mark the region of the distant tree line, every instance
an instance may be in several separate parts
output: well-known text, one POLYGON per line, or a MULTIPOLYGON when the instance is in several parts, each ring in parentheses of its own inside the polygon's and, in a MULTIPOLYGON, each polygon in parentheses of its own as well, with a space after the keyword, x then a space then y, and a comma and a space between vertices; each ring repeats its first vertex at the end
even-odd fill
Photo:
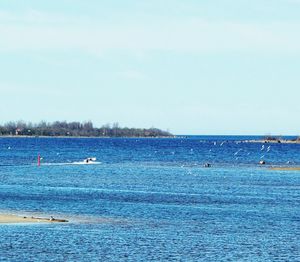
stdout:
POLYGON ((12 121, 0 126, 0 136, 8 136, 6 135, 14 136, 59 136, 82 137, 168 137, 173 135, 166 131, 155 128, 144 129, 142 128, 126 128, 128 127, 121 128, 118 123, 104 125, 100 128, 94 127, 92 121, 82 122, 75 122, 57 121, 50 123, 43 121, 39 123, 35 124, 31 123, 27 123, 23 121, 18 121, 14 122, 12 121))

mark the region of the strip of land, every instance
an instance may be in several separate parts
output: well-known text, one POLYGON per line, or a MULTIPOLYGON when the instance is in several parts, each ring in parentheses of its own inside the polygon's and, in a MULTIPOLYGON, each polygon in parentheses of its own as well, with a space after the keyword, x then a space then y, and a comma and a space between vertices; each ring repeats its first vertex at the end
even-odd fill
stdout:
POLYGON ((9 136, 16 137, 20 136, 39 137, 43 136, 50 137, 119 137, 174 137, 170 132, 159 129, 154 127, 148 128, 134 128, 120 127, 118 123, 114 123, 112 126, 108 124, 104 125, 100 128, 94 127, 92 121, 82 122, 84 123, 76 122, 56 121, 52 123, 48 123, 43 121, 36 124, 28 123, 21 121, 17 121, 15 122, 11 121, 3 125, 0 125, 0 136, 9 136))
POLYGON ((251 143, 275 143, 290 144, 300 144, 300 140, 282 140, 284 139, 278 140, 268 140, 261 139, 257 140, 246 140, 242 142, 251 143))
POLYGON ((300 167, 271 167, 270 169, 272 170, 283 171, 300 171, 300 167))
POLYGON ((32 217, 22 216, 7 214, 0 214, 0 223, 40 223, 38 222, 47 223, 66 222, 68 222, 68 220, 62 219, 57 219, 52 217, 48 218, 32 217))

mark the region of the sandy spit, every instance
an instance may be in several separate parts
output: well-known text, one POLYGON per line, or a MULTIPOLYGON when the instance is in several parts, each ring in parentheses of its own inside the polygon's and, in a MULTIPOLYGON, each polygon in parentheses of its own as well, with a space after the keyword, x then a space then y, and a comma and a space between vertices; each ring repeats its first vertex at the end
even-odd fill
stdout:
POLYGON ((0 223, 40 223, 38 222, 47 223, 64 222, 68 222, 68 220, 63 219, 59 219, 51 217, 49 218, 33 217, 15 215, 7 214, 0 214, 0 223))
POLYGON ((271 167, 270 169, 272 170, 283 171, 300 171, 300 167, 271 167))

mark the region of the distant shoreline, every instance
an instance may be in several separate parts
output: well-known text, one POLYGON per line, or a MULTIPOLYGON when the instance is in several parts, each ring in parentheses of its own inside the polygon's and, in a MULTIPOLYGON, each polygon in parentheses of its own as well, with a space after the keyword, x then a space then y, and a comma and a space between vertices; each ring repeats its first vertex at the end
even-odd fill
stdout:
POLYGON ((54 137, 167 137, 174 136, 169 131, 165 131, 154 127, 148 128, 136 128, 120 127, 118 123, 102 125, 101 127, 95 127, 91 121, 80 122, 76 121, 71 122, 63 121, 55 121, 51 123, 50 122, 42 121, 39 123, 35 123, 20 121, 11 121, 5 124, 0 125, 0 136, 9 136, 41 137, 45 136, 54 137))
MULTIPOLYGON (((75 139, 79 139, 83 138, 84 139, 88 138, 93 139, 112 139, 110 138, 119 139, 149 139, 160 139, 181 138, 188 138, 188 136, 177 135, 165 136, 41 136, 19 135, 0 135, 0 138, 33 138, 31 139, 40 138, 53 138, 70 139, 74 138, 75 139)), ((300 144, 300 140, 278 139, 279 140, 258 139, 252 139, 250 140, 239 140, 239 142, 244 143, 261 143, 280 144, 300 144)), ((190 136, 194 138, 194 135, 190 136)))
POLYGON ((172 136, 133 136, 125 136, 121 137, 107 136, 36 136, 18 135, 0 135, 0 138, 99 138, 103 139, 116 138, 125 138, 129 139, 146 138, 152 139, 159 138, 176 138, 178 137, 174 135, 172 136))

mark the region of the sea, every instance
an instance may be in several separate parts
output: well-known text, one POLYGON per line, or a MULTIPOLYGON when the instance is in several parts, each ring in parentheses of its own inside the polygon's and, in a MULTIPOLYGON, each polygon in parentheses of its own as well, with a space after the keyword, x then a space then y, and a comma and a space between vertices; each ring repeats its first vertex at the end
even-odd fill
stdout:
POLYGON ((300 166, 300 144, 266 143, 245 143, 244 140, 259 139, 259 137, 221 136, 181 136, 173 138, 0 138, 0 212, 25 216, 64 218, 70 221, 65 223, 0 224, 0 261, 300 261, 300 171, 271 170, 271 167, 300 166), (83 160, 89 157, 97 158, 95 164, 83 164, 83 160), (41 166, 37 164, 38 155, 41 155, 41 166), (265 161, 265 165, 258 164, 261 160, 265 161), (210 167, 204 167, 209 162, 210 167))

